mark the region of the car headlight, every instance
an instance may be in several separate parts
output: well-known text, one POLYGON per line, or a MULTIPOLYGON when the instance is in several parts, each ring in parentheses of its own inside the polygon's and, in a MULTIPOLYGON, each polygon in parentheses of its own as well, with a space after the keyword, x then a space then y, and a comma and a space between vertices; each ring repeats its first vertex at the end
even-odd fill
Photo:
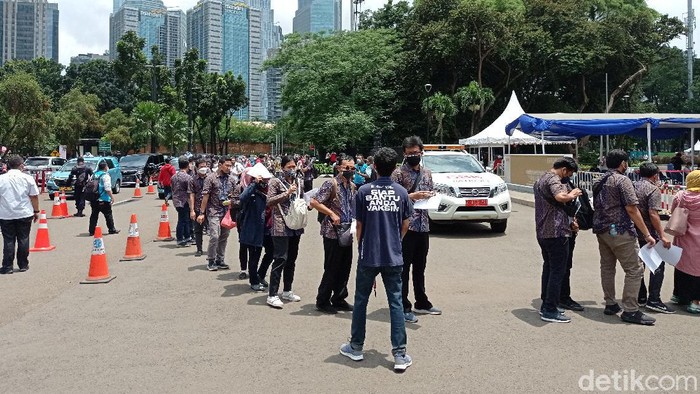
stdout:
POLYGON ((508 190, 507 185, 506 183, 502 183, 500 184, 499 184, 493 188, 492 189, 492 194, 491 192, 492 197, 494 197, 498 195, 507 191, 508 190))
POLYGON ((453 188, 448 185, 444 184, 436 183, 434 186, 434 191, 437 193, 452 197, 458 197, 453 188))

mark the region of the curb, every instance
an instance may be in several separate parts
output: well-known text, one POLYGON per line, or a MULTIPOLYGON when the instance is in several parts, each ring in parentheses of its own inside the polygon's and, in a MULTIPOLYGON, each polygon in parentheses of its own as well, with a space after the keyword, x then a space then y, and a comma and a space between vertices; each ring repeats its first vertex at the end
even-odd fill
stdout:
POLYGON ((527 199, 523 199, 516 197, 511 196, 511 201, 512 203, 526 206, 533 208, 535 207, 535 205, 534 201, 531 201, 527 199))

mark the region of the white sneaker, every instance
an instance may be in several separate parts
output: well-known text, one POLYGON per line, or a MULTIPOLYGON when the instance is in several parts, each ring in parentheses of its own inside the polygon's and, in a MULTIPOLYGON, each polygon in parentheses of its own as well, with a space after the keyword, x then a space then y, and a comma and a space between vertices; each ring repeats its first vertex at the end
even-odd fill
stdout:
POLYGON ((267 304, 273 308, 282 309, 284 304, 283 303, 278 296, 274 296, 272 297, 268 296, 267 299, 267 304))
POLYGON ((298 302, 301 301, 301 297, 300 297, 296 295, 291 291, 287 292, 283 292, 281 298, 286 301, 294 302, 298 302))

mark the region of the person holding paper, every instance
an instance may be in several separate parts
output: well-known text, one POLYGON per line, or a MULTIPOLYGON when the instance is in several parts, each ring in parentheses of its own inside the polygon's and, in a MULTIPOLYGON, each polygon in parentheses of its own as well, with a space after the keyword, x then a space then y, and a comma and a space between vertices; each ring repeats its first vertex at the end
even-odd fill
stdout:
POLYGON ((561 291, 565 278, 570 255, 572 251, 570 243, 574 232, 578 229, 575 220, 571 220, 567 212, 564 208, 564 204, 572 202, 583 193, 578 189, 569 189, 568 183, 563 183, 561 179, 571 177, 578 169, 578 165, 572 158, 564 157, 554 161, 552 169, 541 176, 534 186, 536 236, 543 258, 543 265, 541 281, 541 292, 542 304, 540 310, 541 320, 554 323, 568 323, 572 320, 558 309, 561 297, 561 291))
POLYGON ((687 231, 684 235, 675 237, 673 243, 683 249, 681 257, 675 268, 674 277, 674 288, 672 301, 681 304, 688 304, 687 311, 691 313, 700 313, 700 170, 694 170, 686 178, 687 190, 679 193, 673 198, 672 211, 680 207, 688 209, 687 231))
POLYGON ((594 183, 593 188, 595 213, 592 229, 598 240, 600 257, 601 281, 606 306, 603 314, 611 316, 623 311, 620 318, 625 322, 643 325, 654 325, 656 320, 640 311, 637 299, 644 269, 638 257, 637 227, 650 248, 656 244, 655 238, 650 234, 638 209, 639 202, 632 182, 626 175, 628 167, 629 156, 625 151, 617 149, 609 152, 605 158, 609 171, 594 183), (625 275, 621 309, 615 298, 615 280, 616 266, 618 259, 625 275))
MULTIPOLYGON (((418 319, 414 313, 435 315, 441 315, 441 310, 437 308, 429 301, 425 288, 425 272, 429 247, 429 224, 428 211, 424 209, 415 209, 410 221, 409 230, 402 242, 404 264, 402 276, 402 285, 404 313, 406 322, 417 323, 418 319), (414 268, 412 276, 415 301, 415 313, 411 310, 413 306, 408 298, 411 266, 414 268)), ((421 139, 415 135, 404 139, 403 143, 404 163, 401 167, 395 170, 392 176, 392 180, 404 187, 409 192, 409 198, 414 202, 434 196, 432 175, 430 170, 421 165, 424 146, 421 139)))
MULTIPOLYGON (((662 242, 665 248, 670 248, 671 242, 665 237, 662 224, 659 216, 659 212, 662 208, 661 203, 661 194, 657 185, 660 171, 657 165, 650 163, 642 163, 639 168, 641 180, 634 182, 634 187, 639 203, 638 208, 645 224, 651 235, 656 240, 662 242)), ((655 271, 650 273, 648 295, 647 299, 647 288, 644 281, 644 277, 642 277, 638 298, 639 305, 645 305, 646 308, 657 312, 670 314, 676 312, 661 301, 660 294, 664 276, 665 265, 663 260, 655 271)), ((643 231, 637 228, 638 240, 640 248, 645 246, 648 243, 642 237, 643 231)), ((644 271, 644 264, 642 268, 644 271)))
POLYGON ((316 309, 327 314, 336 314, 338 310, 352 311, 352 306, 345 300, 348 295, 347 285, 351 271, 353 252, 353 245, 342 246, 340 242, 340 232, 350 224, 354 218, 353 202, 356 194, 355 186, 352 182, 355 168, 355 163, 351 156, 341 154, 338 165, 339 175, 325 182, 320 188, 315 197, 311 199, 310 206, 318 211, 322 216, 320 233, 323 238, 324 260, 324 271, 316 299, 316 309))

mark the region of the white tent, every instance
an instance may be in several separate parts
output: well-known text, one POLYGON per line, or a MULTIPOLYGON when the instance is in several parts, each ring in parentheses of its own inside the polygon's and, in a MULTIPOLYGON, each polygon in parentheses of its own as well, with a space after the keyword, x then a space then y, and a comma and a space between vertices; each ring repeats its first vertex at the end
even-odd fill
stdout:
MULTIPOLYGON (((700 140, 698 140, 692 150, 696 152, 700 151, 700 140)), ((685 150, 686 153, 691 153, 691 149, 690 148, 685 150)))

